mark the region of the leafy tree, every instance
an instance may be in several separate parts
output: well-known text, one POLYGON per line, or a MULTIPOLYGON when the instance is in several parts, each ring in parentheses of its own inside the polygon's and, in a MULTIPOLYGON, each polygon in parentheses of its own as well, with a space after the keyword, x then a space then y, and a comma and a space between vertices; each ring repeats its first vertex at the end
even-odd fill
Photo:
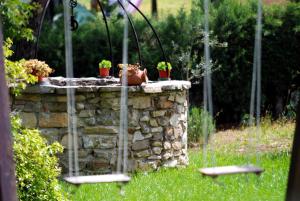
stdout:
POLYGON ((30 4, 25 2, 27 1, 17 0, 0 0, 0 13, 2 17, 3 21, 4 31, 4 36, 5 38, 9 37, 13 39, 14 40, 25 39, 29 40, 33 40, 32 29, 28 28, 28 24, 29 20, 32 15, 32 11, 36 8, 36 4, 30 4))
POLYGON ((158 12, 157 5, 157 0, 151 0, 151 12, 153 17, 157 17, 158 12))

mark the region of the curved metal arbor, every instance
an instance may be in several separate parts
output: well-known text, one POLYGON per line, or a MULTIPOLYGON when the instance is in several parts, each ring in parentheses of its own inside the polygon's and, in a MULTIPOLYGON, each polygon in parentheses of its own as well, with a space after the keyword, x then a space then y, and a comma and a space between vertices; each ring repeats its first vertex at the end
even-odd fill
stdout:
MULTIPOLYGON (((148 19, 140 9, 134 4, 129 0, 126 1, 132 6, 140 13, 151 29, 154 34, 156 38, 160 48, 165 62, 169 61, 168 60, 167 58, 164 50, 160 39, 157 33, 152 25, 148 19)), ((167 67, 167 69, 169 75, 169 70, 167 67)))
MULTIPOLYGON (((142 67, 142 57, 141 52, 140 45, 137 32, 134 26, 134 24, 127 11, 126 10, 125 6, 122 4, 120 0, 117 0, 118 4, 124 12, 128 19, 132 30, 133 32, 137 50, 140 64, 142 67)), ((160 39, 157 33, 152 25, 149 20, 139 8, 129 0, 125 0, 133 7, 138 11, 147 23, 151 29, 158 43, 160 50, 161 50, 164 61, 168 61, 160 39)), ((113 63, 113 62, 112 41, 109 29, 107 17, 106 17, 103 5, 101 2, 101 0, 97 0, 97 2, 100 8, 100 10, 102 14, 105 25, 107 36, 108 43, 109 47, 109 53, 111 62, 113 63)), ((39 25, 36 40, 35 47, 35 51, 34 57, 37 58, 38 56, 38 50, 40 38, 41 33, 45 16, 48 8, 52 0, 48 0, 43 8, 42 14, 39 25)), ((166 71, 169 71, 168 67, 166 71)))
POLYGON ((137 33, 131 18, 130 17, 124 6, 121 2, 122 1, 118 0, 118 3, 124 12, 128 19, 131 26, 132 30, 134 34, 136 44, 138 52, 139 58, 139 62, 142 67, 142 63, 141 54, 140 47, 137 33))

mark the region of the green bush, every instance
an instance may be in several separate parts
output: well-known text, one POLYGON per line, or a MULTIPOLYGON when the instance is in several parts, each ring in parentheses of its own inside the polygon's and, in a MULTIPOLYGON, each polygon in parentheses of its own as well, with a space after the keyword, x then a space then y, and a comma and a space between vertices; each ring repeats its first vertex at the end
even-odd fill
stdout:
MULTIPOLYGON (((215 7, 212 13, 214 20, 212 28, 219 42, 227 42, 228 47, 221 50, 217 49, 212 52, 212 58, 217 64, 221 66, 220 70, 213 75, 213 87, 215 104, 221 112, 219 118, 224 122, 239 122, 243 114, 249 113, 250 98, 252 71, 254 39, 256 20, 256 12, 257 6, 255 2, 240 3, 233 0, 223 0, 222 3, 215 7)), ((289 89, 299 69, 300 63, 299 55, 300 49, 300 4, 292 3, 281 5, 265 6, 263 16, 262 57, 262 106, 264 112, 270 111, 274 117, 277 117, 283 112, 287 99, 289 89)))
MULTIPOLYGON (((189 54, 193 54, 193 58, 197 57, 192 66, 196 68, 196 62, 200 61, 199 57, 203 48, 195 48, 202 43, 203 32, 201 26, 197 21, 193 19, 196 15, 189 15, 182 11, 177 15, 169 15, 166 19, 161 21, 151 21, 161 40, 164 49, 173 68, 170 76, 174 79, 186 79, 186 69, 189 62, 189 54)), ((98 63, 101 58, 110 58, 105 26, 101 18, 95 20, 91 20, 79 26, 79 29, 73 33, 73 44, 74 72, 76 77, 98 76, 98 63)), ((46 24, 43 29, 40 45, 39 58, 46 61, 51 66, 55 67, 55 75, 65 75, 64 60, 64 49, 63 24, 61 19, 52 24, 46 24)), ((158 72, 156 68, 158 62, 164 60, 163 55, 159 47, 158 43, 151 30, 145 21, 140 18, 134 18, 133 20, 139 37, 143 67, 147 68, 150 80, 158 80, 158 72)), ((114 16, 109 19, 109 25, 113 49, 113 59, 112 66, 115 71, 115 76, 118 76, 116 65, 122 62, 123 21, 114 16)), ((136 45, 134 39, 131 29, 129 29, 129 63, 139 63, 136 45)))
POLYGON ((201 108, 196 107, 192 107, 190 110, 188 120, 188 138, 189 142, 204 142, 204 137, 203 128, 205 121, 207 121, 208 135, 209 135, 214 131, 215 127, 213 119, 208 113, 209 112, 205 111, 201 108))
POLYGON ((45 139, 41 137, 39 131, 28 129, 21 127, 20 118, 12 117, 12 131, 14 139, 13 147, 16 165, 17 191, 19 200, 28 201, 62 201, 66 200, 57 179, 60 173, 60 169, 58 166, 58 160, 55 154, 62 152, 63 149, 61 145, 57 143, 53 143, 52 145, 48 145, 45 139))

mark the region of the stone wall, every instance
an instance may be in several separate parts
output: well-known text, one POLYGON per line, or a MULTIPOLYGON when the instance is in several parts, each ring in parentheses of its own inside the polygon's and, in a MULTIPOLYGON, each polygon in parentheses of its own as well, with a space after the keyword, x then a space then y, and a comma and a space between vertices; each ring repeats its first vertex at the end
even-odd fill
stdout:
MULTIPOLYGON (((161 166, 170 167, 184 166, 188 164, 187 147, 187 91, 190 87, 190 83, 185 81, 165 81, 163 82, 150 83, 137 86, 129 87, 128 110, 129 166, 131 170, 139 169, 143 170, 156 169, 161 166)), ((120 114, 120 93, 121 87, 115 83, 107 86, 74 86, 76 93, 76 111, 78 123, 77 126, 78 130, 79 156, 80 170, 82 174, 110 173, 114 171, 116 167, 118 130, 120 114)), ((43 135, 51 142, 58 141, 66 148, 64 154, 60 156, 63 169, 66 171, 68 162, 67 156, 68 138, 68 123, 66 87, 54 85, 36 85, 28 87, 22 96, 12 98, 12 109, 19 111, 24 125, 31 128, 36 128, 40 129, 43 135)))

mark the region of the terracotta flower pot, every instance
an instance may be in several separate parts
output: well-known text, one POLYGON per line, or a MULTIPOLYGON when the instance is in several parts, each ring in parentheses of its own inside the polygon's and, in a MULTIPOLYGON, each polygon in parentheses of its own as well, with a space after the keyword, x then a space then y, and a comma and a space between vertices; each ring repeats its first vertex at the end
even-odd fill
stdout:
POLYGON ((99 68, 99 71, 100 77, 108 77, 109 75, 109 70, 111 69, 107 68, 99 68))
MULTIPOLYGON (((132 64, 132 68, 130 65, 127 69, 128 75, 127 73, 127 78, 128 84, 129 86, 140 85, 144 82, 148 83, 147 71, 146 69, 142 70, 138 69, 138 67, 133 65, 132 64)), ((122 83, 122 70, 120 70, 119 75, 121 81, 122 83)))
POLYGON ((38 77, 38 81, 39 83, 42 82, 44 77, 42 76, 36 76, 38 77))
POLYGON ((170 70, 169 73, 165 70, 159 70, 159 77, 165 79, 170 77, 170 70))
POLYGON ((37 77, 38 83, 41 83, 43 80, 44 76, 38 75, 37 76, 37 72, 38 71, 34 70, 30 73, 34 76, 37 77))

